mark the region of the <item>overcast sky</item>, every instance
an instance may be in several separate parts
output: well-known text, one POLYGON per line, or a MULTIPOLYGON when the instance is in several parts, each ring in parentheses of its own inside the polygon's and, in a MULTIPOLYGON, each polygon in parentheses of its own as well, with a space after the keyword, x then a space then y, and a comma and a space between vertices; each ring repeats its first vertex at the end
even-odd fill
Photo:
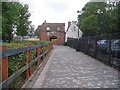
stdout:
POLYGON ((67 22, 70 21, 74 20, 77 21, 77 10, 81 10, 88 1, 91 1, 89 0, 18 0, 23 3, 27 3, 29 6, 29 10, 31 14, 30 21, 31 19, 33 26, 34 24, 36 29, 39 26, 37 25, 41 25, 44 21, 45 20, 50 23, 66 23, 66 28, 67 26, 67 22))

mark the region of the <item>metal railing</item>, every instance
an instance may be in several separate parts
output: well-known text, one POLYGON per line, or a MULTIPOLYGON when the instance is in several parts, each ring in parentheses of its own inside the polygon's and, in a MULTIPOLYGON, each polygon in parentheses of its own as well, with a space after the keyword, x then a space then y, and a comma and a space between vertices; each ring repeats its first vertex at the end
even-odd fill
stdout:
POLYGON ((68 45, 69 46, 73 48, 77 50, 75 51, 80 51, 98 60, 111 66, 116 67, 119 69, 120 67, 120 32, 117 33, 104 35, 95 36, 87 37, 83 37, 78 40, 79 39, 70 40, 69 39, 67 43, 68 45))
POLYGON ((13 49, 8 49, 7 50, 8 46, 2 46, 2 49, 4 50, 0 51, 2 54, 2 56, 0 56, 2 63, 1 62, 2 66, 2 72, 1 70, 2 74, 2 82, 0 84, 0 89, 8 87, 16 78, 24 72, 27 72, 25 73, 26 75, 26 79, 30 79, 28 78, 30 77, 32 73, 31 74, 32 70, 32 65, 36 63, 38 66, 40 63, 41 57, 44 59, 47 54, 48 56, 48 54, 52 48, 52 44, 51 43, 45 44, 41 44, 37 43, 37 45, 33 46, 30 44, 26 45, 29 47, 25 47, 13 49), (22 53, 22 52, 26 52, 25 56, 26 55, 27 56, 26 59, 27 64, 13 74, 9 77, 8 76, 8 57, 14 55, 22 53), (32 58, 32 50, 35 49, 36 49, 36 56, 37 56, 33 61, 32 58), (40 50, 40 49, 42 49, 42 54, 40 50), (45 49, 46 47, 46 51, 45 49))

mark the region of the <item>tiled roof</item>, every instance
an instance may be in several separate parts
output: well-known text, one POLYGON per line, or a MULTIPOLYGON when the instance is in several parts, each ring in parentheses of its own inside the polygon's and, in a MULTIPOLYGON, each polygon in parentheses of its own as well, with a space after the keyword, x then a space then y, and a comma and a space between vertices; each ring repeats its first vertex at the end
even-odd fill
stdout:
POLYGON ((44 23, 40 26, 40 30, 43 30, 41 31, 46 30, 47 31, 47 26, 48 27, 50 27, 50 30, 48 30, 49 31, 65 31, 65 23, 44 23), (59 29, 58 30, 58 28, 59 28, 59 29))

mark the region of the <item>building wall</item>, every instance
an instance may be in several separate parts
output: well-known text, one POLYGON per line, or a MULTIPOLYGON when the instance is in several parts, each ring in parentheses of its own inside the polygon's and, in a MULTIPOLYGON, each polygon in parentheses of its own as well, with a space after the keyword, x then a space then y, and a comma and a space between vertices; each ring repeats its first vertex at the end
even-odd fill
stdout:
POLYGON ((68 29, 66 33, 66 41, 65 39, 66 43, 68 38, 71 39, 77 39, 78 37, 78 29, 79 31, 79 38, 83 37, 82 36, 82 32, 77 26, 75 21, 72 21, 71 26, 69 23, 68 29))
POLYGON ((51 33, 52 31, 50 33, 50 35, 48 36, 46 31, 40 31, 40 40, 46 40, 50 41, 50 37, 55 36, 57 37, 56 44, 63 44, 65 40, 65 33, 63 32, 58 32, 58 31, 54 34, 51 33))
POLYGON ((65 41, 65 23, 48 23, 45 21, 42 25, 41 24, 39 28, 40 30, 40 40, 46 40, 50 41, 50 40, 55 42, 57 44, 63 44, 65 41), (52 36, 52 40, 51 38, 52 36))

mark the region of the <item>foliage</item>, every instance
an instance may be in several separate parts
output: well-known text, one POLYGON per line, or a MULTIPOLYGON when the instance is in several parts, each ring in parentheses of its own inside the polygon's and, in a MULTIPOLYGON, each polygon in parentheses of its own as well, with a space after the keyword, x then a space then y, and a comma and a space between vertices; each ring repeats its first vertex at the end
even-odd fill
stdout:
POLYGON ((113 3, 112 1, 112 3, 100 2, 91 2, 87 3, 83 9, 82 8, 81 15, 78 16, 79 24, 78 23, 79 28, 83 31, 83 36, 92 36, 97 35, 110 33, 114 33, 120 31, 118 27, 119 26, 118 23, 118 16, 120 16, 118 13, 118 6, 117 2, 113 3))
POLYGON ((63 45, 66 46, 69 44, 66 42, 64 42, 63 45))
POLYGON ((0 1, 0 40, 2 36, 2 3, 0 1))
POLYGON ((28 20, 30 16, 30 13, 28 11, 28 5, 26 5, 26 4, 21 6, 20 4, 19 4, 21 8, 17 8, 19 9, 19 16, 17 26, 17 35, 20 36, 24 36, 28 34, 29 26, 31 22, 31 21, 28 20))
POLYGON ((30 27, 28 31, 28 35, 31 37, 34 36, 34 31, 35 33, 34 29, 35 31, 34 27, 35 29, 34 25, 30 25, 30 27))
MULTIPOLYGON (((25 52, 12 56, 7 57, 9 58, 9 77, 11 75, 25 65, 25 58, 26 60, 25 52)), ((36 43, 44 44, 45 43, 51 43, 48 41, 31 41, 27 40, 25 41, 17 41, 14 43, 15 42, 9 43, 2 43, 2 45, 7 45, 9 49, 11 49, 23 47, 27 47, 26 44, 29 44, 36 45, 36 43)), ((36 55, 36 50, 34 50, 36 49, 32 50, 32 57, 33 55, 32 59, 35 59, 36 55)))
POLYGON ((15 41, 15 43, 22 44, 29 44, 36 45, 36 43, 44 44, 45 43, 52 43, 49 41, 45 41, 35 40, 31 41, 33 40, 29 41, 31 40, 25 40, 23 41, 15 41))
POLYGON ((39 34, 40 26, 38 26, 35 32, 35 36, 38 36, 39 38, 39 34))
POLYGON ((13 33, 12 35, 13 30, 17 29, 17 35, 19 35, 23 36, 27 34, 27 31, 29 27, 29 24, 32 23, 28 20, 30 16, 30 13, 28 11, 28 5, 24 4, 26 5, 23 5, 18 2, 3 2, 2 5, 2 38, 3 40, 7 40, 12 41, 13 37, 13 33))
MULTIPOLYGON (((19 54, 11 56, 8 57, 9 61, 8 62, 9 76, 10 76, 21 68, 26 65, 26 60, 25 62, 26 58, 26 52, 24 52, 19 54)), ((2 43, 2 45, 7 45, 8 47, 8 49, 12 49, 17 48, 26 47, 25 43, 26 44, 29 44, 36 45, 36 43, 44 44, 45 43, 51 43, 48 41, 31 41, 25 40, 27 41, 19 41, 8 43, 2 43)), ((26 78, 22 76, 24 75, 20 76, 9 86, 12 88, 18 88, 19 86, 17 85, 21 84, 21 80, 23 84, 24 79, 23 81, 23 78, 26 78)), ((33 61, 36 57, 36 49, 33 49, 32 52, 32 59, 33 61)), ((42 48, 41 51, 42 53, 42 48)), ((21 85, 20 86, 21 88, 21 85)))

